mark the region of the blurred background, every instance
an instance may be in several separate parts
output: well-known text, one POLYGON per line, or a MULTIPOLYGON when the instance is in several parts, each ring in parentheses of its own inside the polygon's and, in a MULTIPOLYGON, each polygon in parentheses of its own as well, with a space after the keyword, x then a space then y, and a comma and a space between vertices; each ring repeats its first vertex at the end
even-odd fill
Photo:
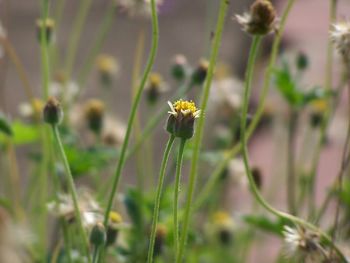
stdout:
MULTIPOLYGON (((154 70, 162 75, 172 89, 177 88, 168 75, 172 59, 178 53, 184 54, 191 65, 196 65, 200 58, 208 58, 211 36, 215 26, 218 4, 218 0, 165 0, 160 10, 160 44, 154 70)), ((283 41, 283 52, 294 54, 301 51, 309 57, 310 66, 302 81, 308 85, 324 85, 327 42, 329 29, 329 0, 298 0, 291 12, 283 41)), ((131 78, 137 41, 140 30, 145 29, 145 52, 143 61, 146 61, 147 51, 150 45, 150 21, 146 19, 130 19, 125 14, 116 13, 114 22, 102 49, 103 53, 108 53, 116 58, 120 66, 120 71, 114 83, 110 99, 112 103, 109 109, 119 121, 126 122, 129 113, 131 90, 131 78)), ((36 34, 35 21, 40 15, 39 1, 7 0, 0 0, 0 18, 10 40, 22 61, 37 96, 40 96, 40 52, 36 34)), ((269 197, 269 185, 284 185, 283 180, 271 182, 272 175, 283 173, 283 165, 284 153, 280 153, 285 134, 277 129, 263 129, 251 140, 250 149, 252 163, 260 168, 264 177, 263 193, 277 205, 285 203, 284 189, 280 190, 280 196, 269 197), (282 144, 276 145, 276 137, 281 140, 282 144)), ((252 1, 238 0, 230 0, 230 17, 227 18, 219 60, 230 66, 235 77, 242 79, 245 67, 250 38, 240 30, 239 26, 231 17, 248 9, 252 1)), ((346 125, 344 109, 340 107, 331 129, 331 134, 335 134, 335 139, 331 139, 321 156, 317 189, 318 199, 323 198, 339 167, 342 143, 346 125)), ((26 99, 14 67, 4 55, 0 60, 0 108, 15 120, 18 116, 18 105, 26 99)), ((72 75, 74 79, 86 56, 96 35, 97 29, 109 5, 109 0, 94 0, 82 33, 72 75)), ((56 42, 59 51, 58 62, 66 55, 68 42, 73 22, 78 10, 80 1, 67 1, 63 14, 62 22, 56 35, 56 42)), ((82 98, 101 96, 97 73, 93 70, 88 79, 82 98)), ((154 147, 157 157, 154 164, 159 164, 160 155, 166 138, 163 130, 160 126, 156 133, 157 141, 154 147)), ((346 18, 350 11, 350 1, 339 1, 338 18, 346 18)), ((270 245, 278 242, 270 236, 271 242, 263 242, 256 251, 255 255, 261 255, 262 251, 276 249, 270 245)), ((246 206, 245 199, 236 200, 234 193, 225 201, 244 210, 246 206)), ((270 103, 277 110, 283 112, 283 104, 273 90, 270 103)), ((269 53, 271 39, 267 38, 264 44, 265 49, 258 68, 262 69, 265 64, 264 55, 269 53)), ((254 90, 256 99, 259 94, 262 72, 258 70, 254 90)), ((133 165, 129 162, 126 170, 128 181, 132 182, 133 165)), ((286 0, 275 0, 278 10, 283 10, 286 0)), ((268 252, 263 260, 260 256, 259 263, 272 262, 268 252)), ((140 108, 141 115, 146 115, 147 111, 144 101, 140 108)), ((162 96, 160 104, 167 102, 167 94, 162 96)), ((334 71, 335 81, 339 73, 339 69, 335 67, 334 71)), ((257 262, 253 253, 251 262, 257 262)), ((148 116, 143 116, 141 123, 148 116)), ((58 2, 53 0, 53 6, 58 2)))

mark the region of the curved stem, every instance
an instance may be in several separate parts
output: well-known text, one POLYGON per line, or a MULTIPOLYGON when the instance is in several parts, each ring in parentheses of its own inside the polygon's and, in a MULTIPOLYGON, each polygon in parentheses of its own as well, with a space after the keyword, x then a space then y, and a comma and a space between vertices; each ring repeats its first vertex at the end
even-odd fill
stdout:
MULTIPOLYGON (((282 35, 284 31, 287 19, 291 9, 295 2, 295 0, 289 0, 285 9, 282 15, 278 33, 275 37, 273 42, 272 47, 269 63, 266 70, 264 79, 263 86, 257 110, 247 131, 247 140, 251 137, 256 128, 259 123, 264 111, 266 97, 267 97, 270 87, 273 70, 276 62, 281 41, 282 35)), ((198 202, 196 202, 195 207, 198 208, 201 206, 206 199, 206 196, 210 194, 212 188, 220 177, 220 175, 227 166, 230 160, 243 149, 241 143, 238 143, 231 148, 225 155, 225 158, 219 163, 210 177, 210 178, 199 195, 198 202)))
POLYGON ((296 224, 301 225, 320 234, 325 241, 335 250, 344 262, 346 262, 345 256, 341 252, 332 241, 330 237, 325 233, 312 224, 302 219, 286 213, 280 211, 271 206, 263 197, 260 193, 256 185, 250 168, 249 161, 247 143, 246 127, 246 123, 248 108, 249 98, 251 89, 251 85, 256 55, 257 48, 259 45, 260 37, 254 37, 247 69, 245 85, 243 105, 242 108, 241 131, 241 139, 243 159, 245 168, 252 194, 258 203, 268 211, 273 214, 279 217, 283 218, 296 224))
POLYGON ((152 28, 153 30, 152 45, 147 64, 139 87, 136 94, 131 110, 128 122, 127 129, 121 151, 116 171, 114 176, 114 180, 112 184, 112 188, 108 203, 106 209, 104 220, 104 225, 107 226, 109 215, 117 189, 122 170, 124 166, 125 161, 126 153, 133 124, 139 104, 141 97, 143 91, 150 72, 153 66, 155 59, 158 47, 158 35, 159 30, 158 23, 157 10, 155 0, 151 0, 152 18, 152 28))
POLYGON ((204 117, 207 106, 209 94, 213 77, 214 71, 221 42, 222 34, 225 22, 229 1, 225 0, 221 0, 218 18, 211 51, 210 63, 209 64, 208 72, 203 90, 201 102, 201 106, 200 106, 202 113, 200 116, 196 130, 197 133, 195 137, 194 148, 192 157, 192 161, 190 174, 189 179, 189 185, 186 202, 185 211, 183 222, 183 229, 182 234, 180 240, 179 249, 176 258, 176 263, 182 262, 183 257, 186 243, 187 239, 188 229, 190 221, 191 213, 192 198, 194 193, 197 176, 197 170, 198 162, 202 139, 205 120, 204 117))
POLYGON ((160 171, 156 193, 156 197, 154 206, 153 219, 149 246, 148 253, 147 262, 149 263, 153 263, 153 259, 154 247, 156 235, 157 226, 159 211, 160 204, 162 191, 164 180, 166 168, 170 153, 172 146, 174 142, 175 138, 172 134, 169 138, 169 139, 164 152, 163 159, 161 164, 160 171))
POLYGON ((181 139, 180 147, 179 147, 177 160, 176 165, 175 185, 174 186, 174 206, 173 210, 174 230, 174 239, 175 255, 177 255, 179 245, 178 216, 178 206, 180 187, 181 175, 181 171, 183 158, 183 154, 186 142, 186 139, 181 139))
POLYGON ((76 220, 80 233, 81 237, 82 237, 86 254, 89 260, 90 263, 91 261, 89 249, 89 244, 86 233, 83 226, 79 207, 77 194, 73 178, 67 158, 60 137, 57 125, 53 125, 52 128, 54 138, 58 146, 59 153, 63 162, 64 167, 67 175, 67 179, 69 191, 72 197, 76 220))
MULTIPOLYGON (((322 123, 319 140, 318 141, 311 167, 309 187, 309 195, 308 199, 309 217, 313 218, 315 214, 315 205, 316 201, 315 188, 317 176, 317 170, 320 158, 324 140, 327 132, 328 125, 332 115, 331 107, 328 108, 330 109, 326 112, 325 117, 322 123)), ((333 45, 330 36, 328 40, 327 51, 327 56, 325 78, 325 89, 330 90, 332 89, 333 79, 332 80, 333 68, 333 45)), ((329 30, 331 28, 335 20, 336 20, 337 0, 330 0, 330 12, 329 17, 330 15, 329 30)))

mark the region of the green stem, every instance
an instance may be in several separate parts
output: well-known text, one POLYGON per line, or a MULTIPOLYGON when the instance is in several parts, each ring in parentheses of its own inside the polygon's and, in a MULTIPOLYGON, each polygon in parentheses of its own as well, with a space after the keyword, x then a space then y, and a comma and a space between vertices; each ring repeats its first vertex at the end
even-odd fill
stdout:
POLYGON ((42 0, 42 17, 43 25, 40 30, 41 30, 40 47, 41 55, 42 77, 43 98, 45 102, 46 101, 49 95, 50 70, 49 57, 48 44, 47 42, 46 29, 44 25, 47 18, 48 18, 49 6, 49 1, 47 0, 42 0))
POLYGON ((112 2, 112 5, 108 8, 107 12, 102 21, 99 29, 97 33, 97 36, 92 47, 89 52, 83 64, 83 66, 81 70, 80 70, 78 74, 78 78, 79 90, 83 89, 86 85, 87 78, 94 64, 95 59, 98 53, 101 49, 103 44, 106 39, 107 35, 110 30, 114 17, 116 13, 116 4, 112 2))
MULTIPOLYGON (((265 74, 262 91, 259 97, 260 98, 257 110, 247 131, 247 139, 249 139, 255 130, 263 114, 265 105, 266 98, 269 92, 272 76, 273 71, 277 59, 279 48, 281 42, 282 34, 284 31, 287 19, 295 0, 288 0, 287 6, 282 15, 278 33, 275 37, 273 42, 272 47, 269 63, 265 72, 265 74)), ((242 150, 242 146, 239 142, 231 148, 225 155, 225 158, 217 165, 205 186, 203 188, 199 195, 198 202, 196 202, 195 207, 198 208, 201 206, 206 199, 207 195, 211 195, 211 190, 228 164, 231 159, 242 150)))
POLYGON ((97 246, 95 246, 93 254, 92 263, 97 263, 99 258, 99 250, 100 246, 95 247, 97 246))
POLYGON ((294 214, 292 215, 297 215, 296 198, 296 190, 295 157, 295 134, 298 116, 298 114, 296 110, 291 108, 290 113, 290 117, 288 131, 287 160, 288 158, 287 165, 287 181, 286 188, 288 208, 289 213, 294 214))
POLYGON ((268 211, 276 216, 287 220, 292 222, 297 225, 301 225, 315 232, 320 234, 327 244, 333 248, 344 262, 347 262, 344 255, 342 253, 337 247, 328 235, 309 222, 302 219, 286 213, 280 211, 271 206, 263 197, 260 193, 256 185, 250 168, 248 152, 247 143, 246 127, 246 122, 248 110, 249 99, 251 90, 251 86, 253 75, 254 66, 258 47, 260 42, 260 36, 255 36, 253 40, 248 63, 248 67, 246 73, 244 96, 242 109, 241 130, 241 139, 243 159, 246 172, 251 190, 254 197, 258 203, 268 211))
POLYGON ((61 223, 63 233, 64 245, 65 251, 65 255, 67 255, 68 261, 68 263, 72 263, 73 262, 71 254, 72 249, 70 237, 68 226, 64 219, 62 219, 60 223, 61 223))
POLYGON ((153 34, 152 41, 152 45, 147 64, 139 87, 132 105, 131 111, 128 122, 127 129, 121 151, 117 167, 112 185, 112 189, 106 209, 104 221, 104 225, 107 226, 108 222, 109 214, 111 210, 113 202, 117 189, 122 170, 124 166, 126 154, 127 149, 132 129, 133 124, 139 104, 141 97, 143 91, 150 72, 153 66, 155 59, 158 47, 159 28, 158 23, 157 10, 155 0, 151 0, 152 18, 152 30, 153 34))
MULTIPOLYGON (((314 217, 316 208, 316 201, 315 188, 317 177, 317 170, 320 158, 324 140, 327 132, 327 128, 332 114, 331 112, 331 108, 329 108, 324 119, 322 123, 319 140, 317 145, 312 164, 311 168, 309 186, 308 206, 309 210, 309 217, 312 218, 314 217)), ((325 78, 325 89, 330 90, 332 89, 333 79, 332 80, 333 70, 333 46, 331 38, 329 38, 327 48, 327 56, 325 78)), ((333 24, 336 20, 337 0, 330 0, 330 12, 329 16, 330 18, 329 25, 329 29, 331 29, 333 24)))
POLYGON ((204 125, 205 121, 204 117, 207 106, 211 84, 213 77, 214 71, 221 42, 222 34, 224 26, 229 3, 229 1, 225 0, 221 0, 220 5, 219 13, 217 22, 216 29, 213 41, 211 54, 208 72, 203 90, 201 104, 200 108, 202 112, 200 116, 196 130, 197 133, 195 137, 194 148, 192 157, 192 161, 190 174, 189 181, 189 186, 187 194, 187 197, 183 222, 183 229, 182 234, 180 240, 179 249, 176 258, 176 263, 182 262, 183 257, 186 243, 191 214, 191 208, 193 195, 194 193, 197 176, 197 169, 199 156, 203 134, 204 125))
POLYGON ((58 146, 59 152, 60 155, 67 175, 67 179, 69 191, 72 197, 74 208, 76 220, 80 233, 81 237, 83 241, 86 254, 86 255, 91 263, 91 259, 89 249, 89 244, 86 233, 83 226, 79 207, 77 194, 73 178, 67 158, 64 149, 63 145, 61 141, 57 125, 53 125, 52 128, 54 138, 58 146))
POLYGON ((79 40, 81 36, 82 30, 85 23, 86 19, 87 16, 92 3, 92 0, 81 0, 83 1, 80 7, 74 23, 72 31, 70 35, 70 40, 68 46, 68 50, 66 55, 65 66, 66 75, 68 79, 70 79, 72 74, 75 60, 78 47, 79 40))
POLYGON ((155 202, 154 206, 153 219, 151 233, 149 244, 148 254, 147 261, 149 263, 153 263, 153 259, 154 247, 156 235, 157 226, 159 211, 160 204, 162 191, 167 164, 172 146, 174 142, 175 138, 175 136, 171 135, 166 146, 164 153, 163 158, 160 169, 160 173, 159 176, 155 202))
POLYGON ((178 206, 180 187, 181 175, 181 171, 183 158, 183 154, 186 142, 186 139, 181 139, 181 143, 178 152, 176 167, 175 183, 174 190, 174 206, 173 210, 174 230, 174 240, 175 250, 175 254, 176 256, 178 252, 179 242, 179 235, 178 226, 179 228, 178 221, 178 206))

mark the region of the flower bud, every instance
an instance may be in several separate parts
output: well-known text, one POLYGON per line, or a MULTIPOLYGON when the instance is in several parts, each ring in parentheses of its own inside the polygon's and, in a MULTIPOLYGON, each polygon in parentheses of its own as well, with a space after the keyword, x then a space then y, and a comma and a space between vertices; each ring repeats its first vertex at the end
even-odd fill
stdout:
POLYGON ((98 223, 92 228, 90 235, 90 243, 96 247, 98 247, 105 244, 106 238, 106 234, 105 229, 103 225, 104 224, 98 223))
POLYGON ((167 91, 167 86, 163 80, 161 75, 157 73, 151 73, 149 77, 147 85, 145 89, 146 94, 148 103, 152 105, 153 105, 158 101, 160 94, 166 91, 167 91))
POLYGON ((206 78, 209 66, 209 62, 206 60, 204 59, 200 60, 200 61, 198 66, 192 74, 191 80, 194 85, 202 85, 204 82, 206 78))
POLYGON ((154 254, 155 256, 159 256, 162 252, 165 240, 167 233, 167 229, 165 225, 159 224, 157 227, 156 231, 156 235, 154 247, 154 254))
POLYGON ((184 80, 186 76, 186 72, 187 60, 185 56, 180 54, 179 54, 175 56, 173 64, 171 68, 171 74, 175 80, 179 81, 179 82, 184 80))
POLYGON ((106 246, 109 246, 114 244, 118 236, 119 228, 119 226, 122 222, 122 218, 120 214, 116 212, 112 211, 109 216, 109 222, 107 230, 107 237, 106 246))
POLYGON ((39 42, 41 42, 43 30, 45 32, 46 42, 49 43, 52 41, 54 33, 55 26, 55 22, 54 20, 50 18, 46 18, 45 20, 39 19, 36 21, 37 31, 37 35, 39 42))
POLYGON ((310 125, 314 128, 320 127, 324 119, 326 111, 327 111, 328 105, 327 101, 323 99, 321 99, 314 101, 311 105, 311 111, 309 119, 310 125))
POLYGON ((296 65, 298 70, 303 71, 307 69, 309 64, 308 57, 303 52, 299 52, 298 56, 297 54, 296 65))
POLYGON ((103 125, 104 114, 104 110, 105 110, 103 102, 99 100, 95 99, 91 99, 86 103, 85 108, 85 115, 88 126, 90 130, 97 134, 97 135, 101 133, 103 125))
POLYGON ((104 54, 102 54, 97 57, 96 61, 96 65, 99 75, 101 83, 105 86, 108 87, 110 86, 112 82, 113 76, 117 74, 119 70, 119 66, 117 62, 114 57, 104 54))
POLYGON ((191 101, 178 100, 174 104, 168 103, 170 107, 171 111, 167 112, 170 114, 167 123, 166 130, 171 134, 177 137, 184 139, 189 139, 193 137, 194 133, 194 123, 195 119, 199 117, 201 111, 197 109, 195 103, 191 101))
POLYGON ((50 97, 44 107, 43 112, 43 118, 46 123, 53 125, 59 125, 63 118, 63 112, 61 108, 60 103, 54 97, 50 97))
POLYGON ((245 13, 241 16, 242 15, 236 15, 237 22, 241 25, 244 31, 252 35, 265 35, 269 33, 274 29, 276 17, 276 12, 274 7, 269 0, 256 0, 252 5, 249 13, 245 13))
POLYGON ((213 223, 214 233, 216 233, 219 242, 223 245, 230 245, 233 239, 233 234, 234 224, 233 220, 229 214, 223 211, 219 211, 214 214, 213 219, 213 223))

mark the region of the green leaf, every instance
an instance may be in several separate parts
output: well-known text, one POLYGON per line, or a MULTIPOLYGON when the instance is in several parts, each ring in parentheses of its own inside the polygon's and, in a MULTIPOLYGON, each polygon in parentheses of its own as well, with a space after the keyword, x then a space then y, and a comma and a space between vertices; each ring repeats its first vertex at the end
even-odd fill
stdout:
POLYGON ((115 149, 104 147, 97 147, 85 149, 78 148, 73 145, 65 146, 65 150, 69 164, 70 164, 71 170, 74 177, 80 176, 89 172, 98 171, 104 167, 108 164, 118 156, 118 151, 115 149))
MULTIPOLYGON (((14 122, 13 122, 11 126, 13 135, 12 140, 14 144, 19 145, 27 144, 36 142, 39 138, 39 132, 38 127, 32 124, 26 124, 18 120, 14 122)), ((0 143, 4 143, 6 139, 5 135, 4 135, 0 133, 0 143)))
POLYGON ((5 117, 4 114, 3 115, 0 111, 0 132, 8 136, 12 136, 13 134, 13 132, 11 126, 9 122, 5 117))
POLYGON ((277 219, 278 220, 273 220, 265 216, 261 215, 244 215, 243 218, 244 221, 249 224, 264 231, 265 231, 281 236, 284 225, 288 225, 290 223, 289 222, 281 218, 277 219))

